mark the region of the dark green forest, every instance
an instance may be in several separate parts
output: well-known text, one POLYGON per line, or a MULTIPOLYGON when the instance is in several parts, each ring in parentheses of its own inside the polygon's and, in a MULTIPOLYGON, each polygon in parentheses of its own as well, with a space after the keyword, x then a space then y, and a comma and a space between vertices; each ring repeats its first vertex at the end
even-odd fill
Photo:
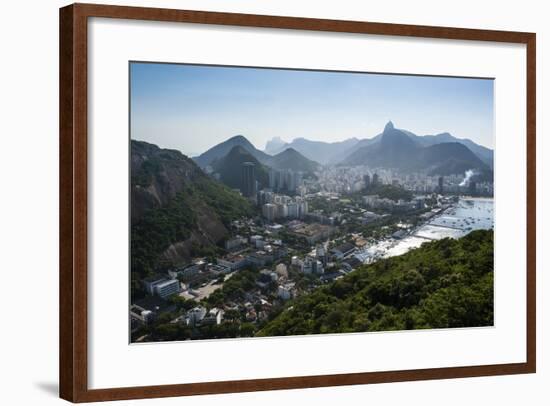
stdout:
MULTIPOLYGON (((196 223, 198 208, 202 207, 213 215, 219 216, 224 224, 228 225, 232 220, 251 215, 252 208, 248 201, 223 185, 205 178, 180 193, 164 207, 152 209, 137 223, 132 226, 132 269, 142 274, 146 274, 153 270, 159 255, 172 243, 184 240, 190 236, 191 231, 198 228, 196 223)), ((206 254, 197 252, 197 256, 206 254)))
POLYGON ((343 278, 290 302, 281 314, 257 332, 257 336, 270 336, 418 329, 487 326, 493 325, 493 230, 477 230, 458 240, 448 238, 424 244, 419 248, 400 256, 382 260, 354 271, 343 278))
POLYGON ((387 198, 396 201, 402 199, 406 201, 410 201, 413 197, 413 193, 407 190, 402 187, 388 184, 379 184, 381 185, 370 186, 367 192, 371 195, 377 195, 381 198, 387 198))

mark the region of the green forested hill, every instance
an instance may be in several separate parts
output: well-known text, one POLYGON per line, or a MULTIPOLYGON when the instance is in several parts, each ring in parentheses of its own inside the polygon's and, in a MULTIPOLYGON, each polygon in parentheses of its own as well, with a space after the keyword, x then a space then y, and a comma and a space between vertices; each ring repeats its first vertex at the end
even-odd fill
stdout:
POLYGON ((404 255, 383 260, 371 265, 365 266, 332 283, 289 303, 287 309, 258 332, 259 336, 291 335, 438 328, 486 326, 493 325, 493 230, 477 230, 458 240, 445 239, 428 243, 404 255))
POLYGON ((242 186, 242 176, 243 164, 246 162, 252 162, 255 167, 255 174, 256 180, 260 183, 261 187, 268 187, 268 171, 266 166, 265 166, 251 154, 248 150, 241 146, 234 146, 226 156, 212 163, 215 170, 220 176, 221 182, 230 187, 236 189, 240 189, 242 186))
POLYGON ((307 173, 312 173, 319 168, 320 165, 318 163, 307 158, 293 148, 288 148, 283 151, 273 156, 270 162, 270 166, 275 168, 281 170, 289 169, 295 171, 299 171, 307 173))
POLYGON ((229 235, 228 226, 231 221, 240 217, 252 215, 253 209, 249 202, 237 193, 209 177, 190 159, 177 151, 162 149, 152 144, 131 140, 131 211, 132 215, 131 236, 132 293, 139 290, 141 279, 162 266, 178 265, 187 261, 194 256, 206 255, 215 253, 217 245, 229 235))

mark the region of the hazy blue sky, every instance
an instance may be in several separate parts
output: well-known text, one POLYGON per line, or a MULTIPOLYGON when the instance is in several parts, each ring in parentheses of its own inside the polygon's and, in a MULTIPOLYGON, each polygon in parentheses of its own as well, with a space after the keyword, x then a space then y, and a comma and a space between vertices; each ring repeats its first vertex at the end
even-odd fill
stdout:
POLYGON ((386 122, 391 119, 396 127, 409 130, 419 135, 447 132, 459 138, 468 138, 487 147, 493 148, 493 80, 309 71, 199 66, 191 65, 131 63, 131 138, 156 143, 161 147, 177 149, 191 156, 201 153, 216 144, 238 134, 245 135, 258 149, 263 149, 267 140, 279 135, 286 142, 298 137, 331 142, 353 137, 370 138, 381 132, 386 122))

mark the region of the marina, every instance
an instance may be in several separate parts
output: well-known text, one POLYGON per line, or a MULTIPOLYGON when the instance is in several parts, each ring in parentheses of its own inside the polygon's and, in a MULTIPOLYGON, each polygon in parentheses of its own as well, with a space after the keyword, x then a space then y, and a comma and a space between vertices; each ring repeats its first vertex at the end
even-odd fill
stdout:
POLYGON ((407 235, 400 239, 390 238, 382 240, 360 251, 356 256, 365 263, 372 263, 379 259, 391 257, 404 254, 412 249, 420 247, 423 243, 444 238, 461 238, 473 230, 494 228, 494 206, 492 198, 461 198, 458 202, 432 218, 422 225, 409 231, 407 235))

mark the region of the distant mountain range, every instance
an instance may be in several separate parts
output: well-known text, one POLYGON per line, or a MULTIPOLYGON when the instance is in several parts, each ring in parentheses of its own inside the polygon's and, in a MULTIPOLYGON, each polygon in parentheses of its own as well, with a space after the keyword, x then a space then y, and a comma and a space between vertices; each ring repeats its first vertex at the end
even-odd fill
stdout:
POLYGON ((232 137, 214 146, 207 151, 193 159, 200 167, 217 172, 224 183, 232 187, 238 187, 242 162, 256 162, 258 179, 262 184, 265 174, 271 168, 282 170, 288 169, 311 173, 318 169, 320 165, 356 166, 361 165, 405 170, 424 171, 434 175, 446 175, 462 173, 469 169, 476 170, 487 177, 492 176, 493 160, 493 151, 468 139, 459 139, 448 133, 420 136, 403 129, 397 129, 390 120, 381 133, 370 139, 351 138, 343 141, 331 143, 298 138, 287 144, 280 137, 276 137, 266 143, 266 150, 262 151, 258 149, 242 135, 232 137))
POLYGON ((357 144, 353 151, 340 165, 350 166, 363 165, 374 167, 394 168, 402 170, 417 171, 426 171, 433 175, 446 175, 462 173, 470 169, 489 175, 491 171, 490 167, 465 145, 450 136, 436 136, 426 139, 414 135, 406 131, 395 128, 392 122, 388 122, 385 127, 383 132, 365 145, 357 144), (438 142, 443 138, 450 141, 438 142))
POLYGON ((319 163, 309 159, 293 148, 286 148, 274 155, 270 155, 264 152, 259 150, 242 135, 238 135, 230 138, 222 143, 216 145, 194 159, 203 169, 210 165, 217 172, 220 168, 220 162, 232 152, 238 156, 242 157, 243 150, 252 156, 254 160, 266 167, 281 170, 289 169, 294 171, 313 172, 319 167, 319 163), (239 147, 239 150, 233 151, 234 147, 239 147))
POLYGON ((303 155, 293 148, 285 148, 283 151, 273 156, 268 162, 269 166, 280 170, 289 169, 294 171, 298 171, 307 173, 311 173, 319 168, 319 164, 316 162, 307 158, 303 155))
POLYGON ((263 151, 271 155, 274 155, 280 152, 284 149, 286 142, 279 137, 273 137, 272 139, 267 141, 266 146, 263 151))
MULTIPOLYGON (((296 138, 291 143, 286 143, 277 137, 267 142, 265 152, 272 154, 277 153, 287 148, 293 148, 307 158, 325 165, 346 164, 348 158, 357 150, 370 145, 376 144, 382 138, 383 132, 374 137, 366 139, 351 138, 343 141, 331 143, 318 141, 313 141, 302 138, 296 138)), ((420 145, 425 146, 430 146, 443 143, 458 143, 464 145, 469 149, 491 169, 493 168, 493 150, 475 143, 469 139, 463 139, 457 138, 448 133, 443 133, 435 135, 426 135, 420 136, 406 130, 401 130, 400 131, 420 145)))
MULTIPOLYGON (((273 154, 278 153, 286 149, 291 148, 295 150, 307 158, 325 165, 338 163, 346 157, 352 149, 360 140, 356 138, 351 138, 343 141, 331 143, 319 141, 313 141, 303 138, 296 138, 290 143, 272 142, 277 139, 270 140, 266 145, 266 151, 273 154)), ((280 137, 276 140, 280 141, 280 137)))
POLYGON ((429 146, 444 143, 456 142, 465 146, 469 149, 491 169, 493 169, 493 150, 475 143, 469 139, 459 139, 446 132, 435 135, 429 135, 419 136, 407 131, 406 133, 417 142, 425 146, 429 146))

